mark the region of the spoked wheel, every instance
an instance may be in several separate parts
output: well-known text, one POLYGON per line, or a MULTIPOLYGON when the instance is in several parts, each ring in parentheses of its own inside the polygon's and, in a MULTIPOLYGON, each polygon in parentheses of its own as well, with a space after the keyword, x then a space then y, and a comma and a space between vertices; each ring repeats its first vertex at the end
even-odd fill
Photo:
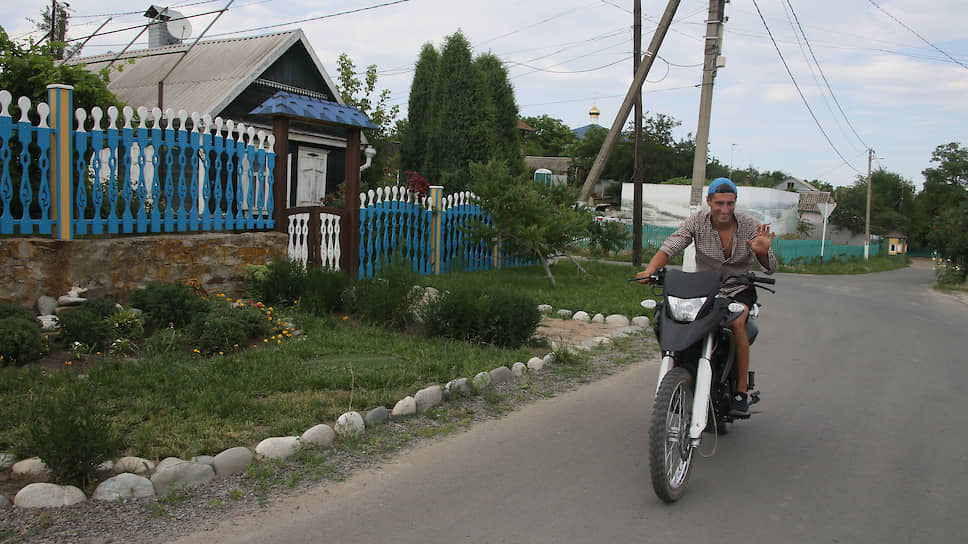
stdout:
POLYGON ((689 431, 693 399, 693 378, 685 368, 673 368, 664 377, 656 395, 650 428, 650 472, 654 491, 661 500, 668 503, 678 500, 684 493, 690 473, 693 449, 690 444, 689 431))

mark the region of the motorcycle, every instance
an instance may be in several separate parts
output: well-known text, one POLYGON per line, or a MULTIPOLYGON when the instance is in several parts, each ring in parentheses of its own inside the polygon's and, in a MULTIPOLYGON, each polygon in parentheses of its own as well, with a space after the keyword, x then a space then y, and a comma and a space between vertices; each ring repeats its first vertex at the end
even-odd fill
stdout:
MULTIPOLYGON (((642 306, 655 309, 654 330, 659 341, 662 356, 649 433, 649 451, 651 479, 655 493, 664 502, 673 503, 684 494, 691 471, 694 453, 700 446, 704 432, 720 435, 727 433, 727 425, 737 419, 749 419, 749 415, 730 415, 730 400, 737 387, 738 373, 735 367, 735 339, 728 324, 742 316, 745 306, 718 295, 720 288, 739 285, 775 291, 757 284, 775 284, 775 280, 750 273, 724 276, 714 271, 688 273, 673 269, 660 269, 647 279, 653 286, 653 295, 657 286, 662 286, 662 301, 644 300, 642 306)), ((753 344, 758 332, 755 319, 760 307, 754 303, 746 328, 749 344, 753 344)), ((755 390, 754 372, 748 371, 748 388, 750 405, 760 402, 760 392, 755 390)))

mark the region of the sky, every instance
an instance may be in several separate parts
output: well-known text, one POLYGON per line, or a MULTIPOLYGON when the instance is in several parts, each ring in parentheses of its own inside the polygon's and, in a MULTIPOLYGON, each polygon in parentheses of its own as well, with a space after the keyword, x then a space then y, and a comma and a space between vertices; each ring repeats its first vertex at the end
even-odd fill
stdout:
MULTIPOLYGON (((780 170, 795 177, 846 186, 867 175, 869 150, 873 148, 873 168, 896 172, 920 188, 934 148, 953 141, 968 147, 968 16, 960 0, 732 0, 727 4, 723 46, 724 65, 715 77, 708 149, 723 165, 767 171, 780 170)), ((235 0, 221 17, 205 13, 222 9, 229 1, 180 0, 167 5, 191 17, 194 39, 211 24, 203 39, 263 34, 301 28, 330 76, 336 79, 336 58, 346 52, 360 70, 374 63, 378 69, 378 89, 388 89, 405 118, 413 67, 423 43, 441 47, 446 37, 461 30, 476 54, 490 52, 502 59, 508 69, 521 116, 549 115, 574 128, 589 124, 592 105, 601 110, 600 125, 610 129, 633 80, 632 0, 235 0)), ((697 133, 707 1, 682 0, 644 86, 644 108, 651 113, 664 113, 681 122, 674 134, 678 139, 697 133)), ((111 17, 101 33, 145 24, 144 10, 128 0, 71 0, 72 18, 68 38, 85 38, 111 17)), ((0 14, 0 24, 14 39, 40 38, 27 18, 37 18, 48 2, 26 1, 7 4, 0 14)), ((141 28, 93 37, 83 49, 83 56, 122 50, 141 28)), ((644 52, 667 5, 665 0, 642 0, 644 52)), ((147 32, 132 47, 147 47, 147 32)))

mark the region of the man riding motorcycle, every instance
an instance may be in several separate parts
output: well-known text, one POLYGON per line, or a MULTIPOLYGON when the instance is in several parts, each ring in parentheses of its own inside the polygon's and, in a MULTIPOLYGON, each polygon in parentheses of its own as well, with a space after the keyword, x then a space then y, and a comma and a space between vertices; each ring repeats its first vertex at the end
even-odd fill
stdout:
MULTIPOLYGON (((735 211, 737 188, 728 178, 717 178, 710 184, 706 200, 710 210, 702 210, 686 219, 675 233, 668 237, 644 270, 635 275, 639 282, 648 283, 651 276, 691 243, 695 242, 697 271, 712 270, 725 275, 748 273, 755 259, 766 274, 773 274, 779 266, 771 245, 774 234, 767 225, 761 224, 749 215, 735 211)), ((749 312, 756 300, 756 290, 752 287, 739 285, 723 288, 719 294, 730 298, 746 307, 742 317, 728 324, 736 340, 735 351, 738 383, 730 404, 730 414, 737 416, 750 415, 747 379, 750 355, 750 347, 746 332, 746 323, 749 312)))

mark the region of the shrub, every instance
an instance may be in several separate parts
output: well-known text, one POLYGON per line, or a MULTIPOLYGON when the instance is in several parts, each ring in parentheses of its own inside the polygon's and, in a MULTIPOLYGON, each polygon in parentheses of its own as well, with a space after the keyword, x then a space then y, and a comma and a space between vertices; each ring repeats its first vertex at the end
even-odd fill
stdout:
POLYGON ((104 349, 113 338, 113 330, 111 324, 102 317, 88 310, 83 305, 75 309, 65 312, 58 316, 59 326, 59 338, 67 347, 77 341, 93 350, 100 351, 104 349))
POLYGON ((21 365, 37 360, 47 352, 47 345, 42 333, 42 328, 33 316, 28 313, 28 318, 18 313, 0 317, 0 367, 8 364, 21 365))
POLYGON ((336 312, 344 306, 344 297, 348 282, 346 274, 340 271, 324 269, 312 269, 307 272, 302 290, 298 299, 299 309, 307 313, 320 316, 336 312))
POLYGON ((107 320, 111 326, 113 333, 115 339, 121 339, 136 340, 141 338, 144 334, 144 328, 141 320, 133 310, 128 309, 126 310, 116 311, 108 316, 107 320))
POLYGON ((118 310, 117 304, 112 300, 105 298, 92 298, 87 300, 80 306, 84 309, 102 318, 107 317, 117 312, 118 310))
POLYGON ((197 344, 197 349, 204 354, 208 354, 233 351, 247 340, 257 337, 267 336, 272 330, 272 323, 267 317, 267 313, 259 307, 254 305, 241 305, 237 307, 227 303, 218 303, 213 305, 210 311, 196 320, 192 327, 193 339, 197 344))
POLYGON ((187 335, 185 331, 171 327, 166 327, 157 330, 153 335, 146 339, 144 346, 144 354, 152 356, 177 352, 181 350, 187 341, 187 335))
POLYGON ((18 305, 4 302, 0 302, 0 319, 8 317, 19 317, 30 320, 35 320, 35 316, 30 310, 18 305))
POLYGON ((613 221, 603 221, 591 220, 588 225, 588 230, 587 234, 590 248, 598 248, 605 254, 617 252, 626 246, 631 237, 631 233, 624 223, 613 221))
POLYGON ((246 265, 245 293, 248 298, 259 300, 265 300, 263 289, 268 271, 267 265, 251 265, 246 265))
POLYGON ((153 283, 133 292, 130 299, 131 305, 144 311, 149 321, 158 327, 165 327, 170 323, 177 327, 183 327, 189 325, 197 315, 206 313, 209 307, 208 302, 188 285, 178 282, 153 283))
POLYGON ((446 291, 442 293, 434 300, 420 310, 425 333, 429 335, 462 341, 475 342, 480 339, 479 332, 481 328, 479 294, 469 289, 461 289, 453 291, 446 291))
POLYGON ((94 393, 93 388, 85 382, 70 381, 61 389, 39 393, 32 404, 28 415, 26 436, 20 452, 24 456, 35 455, 41 458, 48 467, 55 482, 83 487, 92 482, 100 464, 120 454, 123 450, 123 442, 110 425, 109 420, 99 409, 100 403, 94 393))
POLYGON ((483 337, 485 341, 502 347, 518 347, 526 343, 533 335, 541 319, 540 313, 537 309, 537 302, 523 293, 516 293, 505 290, 493 289, 489 294, 485 295, 483 307, 484 331, 483 337))
POLYGON ((541 317, 536 302, 524 294, 505 290, 491 289, 484 291, 465 290, 446 292, 422 310, 425 332, 430 335, 459 340, 514 348, 523 345, 533 336, 541 317))
MULTIPOLYGON (((255 294, 262 295, 255 298, 269 305, 281 304, 291 304, 299 298, 304 286, 307 274, 304 266, 300 262, 293 260, 275 260, 266 266, 266 271, 261 285, 254 284, 250 289, 255 294)), ((253 276, 251 281, 256 282, 259 281, 253 276)))
POLYGON ((397 261, 383 267, 381 277, 364 279, 357 282, 352 290, 348 293, 349 303, 352 312, 365 322, 377 325, 402 328, 413 321, 413 306, 417 299, 418 290, 413 289, 417 279, 417 275, 409 264, 397 261))

